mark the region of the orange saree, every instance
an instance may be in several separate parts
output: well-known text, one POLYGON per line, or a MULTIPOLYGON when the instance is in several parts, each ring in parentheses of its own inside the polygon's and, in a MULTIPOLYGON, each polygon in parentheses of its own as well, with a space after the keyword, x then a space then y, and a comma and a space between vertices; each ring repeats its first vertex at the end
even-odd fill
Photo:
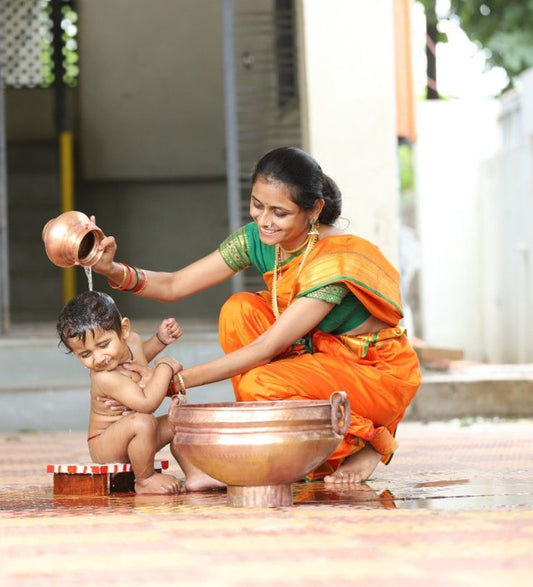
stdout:
MULTIPOLYGON (((305 265, 297 278, 301 257, 297 255, 282 265, 283 279, 279 280, 277 290, 278 308, 282 312, 293 299, 333 283, 344 283, 372 315, 391 326, 374 334, 351 337, 324 332, 320 325, 310 334, 305 346, 296 344, 284 355, 266 365, 253 369, 232 379, 237 401, 302 399, 328 399, 333 391, 343 390, 347 393, 351 407, 350 426, 342 442, 320 472, 320 477, 334 470, 346 457, 358 451, 368 442, 383 456, 383 462, 388 462, 397 446, 394 436, 397 427, 421 382, 418 360, 407 339, 404 329, 397 325, 402 316, 399 275, 376 247, 364 239, 348 235, 328 237, 319 241, 308 255, 305 265)), ((271 306, 272 269, 262 273, 269 290, 257 293, 237 293, 224 304, 220 314, 219 337, 223 349, 227 354, 252 342, 275 321, 271 306)))

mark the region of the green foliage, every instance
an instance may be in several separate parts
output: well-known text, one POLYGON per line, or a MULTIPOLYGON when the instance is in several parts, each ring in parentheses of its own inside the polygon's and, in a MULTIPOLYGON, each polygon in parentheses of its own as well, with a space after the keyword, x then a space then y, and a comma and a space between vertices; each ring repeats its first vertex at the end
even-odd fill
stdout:
MULTIPOLYGON (((533 0, 485 0, 480 2, 471 0, 451 0, 450 16, 455 16, 459 19, 461 27, 470 39, 481 47, 487 50, 487 60, 490 65, 503 67, 511 79, 515 77, 528 68, 533 66, 533 0)), ((431 0, 426 0, 422 4, 431 3, 431 0)))
MULTIPOLYGON (((79 74, 77 36, 77 25, 78 15, 72 7, 71 0, 63 0, 64 4, 61 8, 62 18, 61 26, 62 32, 61 38, 62 46, 61 51, 62 55, 63 83, 71 87, 77 86, 79 74)), ((47 87, 53 84, 55 80, 54 65, 54 54, 51 35, 52 23, 52 8, 50 0, 40 0, 40 5, 43 12, 44 21, 46 22, 48 31, 43 36, 40 43, 41 52, 39 58, 41 65, 42 86, 47 87)))
POLYGON ((435 35, 434 42, 439 43, 443 43, 448 42, 448 37, 446 33, 437 29, 439 19, 436 12, 436 0, 417 0, 424 8, 427 24, 427 29, 435 28, 435 35))
POLYGON ((414 188, 414 170, 412 146, 405 144, 401 144, 398 149, 399 167, 401 192, 411 192, 414 188))

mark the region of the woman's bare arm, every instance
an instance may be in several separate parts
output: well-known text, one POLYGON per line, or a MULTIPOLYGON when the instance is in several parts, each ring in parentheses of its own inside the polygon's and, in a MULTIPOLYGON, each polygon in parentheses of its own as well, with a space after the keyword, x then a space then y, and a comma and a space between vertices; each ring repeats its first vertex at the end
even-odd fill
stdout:
MULTIPOLYGON (((209 288, 232 277, 235 273, 225 262, 217 249, 210 254, 175 272, 150 271, 145 269, 147 278, 147 285, 140 295, 143 297, 164 302, 170 302, 179 300, 209 288)), ((92 267, 94 271, 105 276, 114 283, 120 283, 123 278, 123 266, 114 260, 117 249, 117 245, 114 237, 110 236, 104 238, 99 246, 102 251, 101 259, 92 267)))
POLYGON ((334 305, 320 300, 303 297, 293 301, 289 307, 272 326, 253 342, 238 350, 203 364, 185 368, 181 371, 186 387, 194 387, 227 379, 269 362, 275 357, 284 351, 293 343, 315 328, 331 309, 334 305))

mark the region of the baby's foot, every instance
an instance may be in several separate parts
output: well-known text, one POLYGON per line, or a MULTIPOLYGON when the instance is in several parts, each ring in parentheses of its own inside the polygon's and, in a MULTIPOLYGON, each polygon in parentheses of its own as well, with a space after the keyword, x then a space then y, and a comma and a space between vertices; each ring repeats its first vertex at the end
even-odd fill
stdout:
POLYGON ((174 494, 182 492, 182 488, 180 480, 172 475, 157 473, 156 473, 144 479, 136 479, 135 486, 135 492, 138 494, 174 494))
POLYGON ((367 444, 361 450, 347 458, 341 466, 332 474, 324 477, 324 483, 329 484, 342 484, 361 483, 369 479, 376 468, 382 457, 372 446, 367 444))
POLYGON ((200 470, 195 468, 193 471, 189 471, 189 473, 186 477, 185 486, 186 490, 191 492, 225 488, 225 484, 211 477, 200 470))

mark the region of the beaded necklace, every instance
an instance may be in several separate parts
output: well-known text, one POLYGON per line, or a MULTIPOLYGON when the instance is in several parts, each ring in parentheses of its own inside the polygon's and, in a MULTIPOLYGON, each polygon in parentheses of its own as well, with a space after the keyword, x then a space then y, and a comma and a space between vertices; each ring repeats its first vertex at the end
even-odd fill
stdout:
MULTIPOLYGON (((281 255, 282 247, 278 243, 275 247, 275 259, 272 282, 272 300, 271 302, 273 314, 277 320, 281 314, 278 307, 277 294, 277 290, 278 282, 281 278, 281 255)), ((292 254, 302 250, 304 246, 306 247, 301 259, 295 281, 296 282, 301 273, 305 262, 310 252, 318 239, 318 232, 316 229, 309 233, 308 237, 304 243, 294 249, 283 249, 284 252, 288 254, 292 254)), ((287 306, 292 300, 294 289, 294 284, 287 303, 287 306)))

